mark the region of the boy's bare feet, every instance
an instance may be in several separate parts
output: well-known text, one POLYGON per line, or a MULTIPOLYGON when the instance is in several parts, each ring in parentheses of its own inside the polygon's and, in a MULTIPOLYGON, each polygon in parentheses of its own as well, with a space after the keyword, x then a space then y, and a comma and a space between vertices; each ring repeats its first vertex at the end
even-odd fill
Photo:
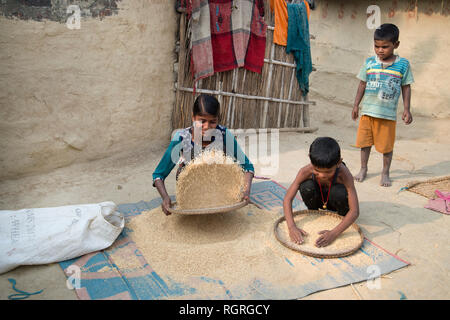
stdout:
POLYGON ((390 187, 392 184, 392 182, 389 177, 389 174, 382 173, 381 176, 381 178, 380 185, 386 187, 390 187))
POLYGON ((367 167, 365 168, 361 168, 359 173, 355 176, 354 175, 354 180, 358 181, 359 182, 363 182, 366 177, 367 173, 367 167))
POLYGON ((391 152, 383 154, 383 169, 381 173, 381 178, 380 185, 384 187, 390 187, 392 184, 392 182, 389 177, 389 172, 392 159, 393 155, 393 151, 391 151, 391 152))
POLYGON ((368 164, 368 160, 370 155, 371 150, 371 146, 367 147, 361 148, 361 154, 360 152, 361 162, 361 167, 360 171, 353 179, 359 182, 363 182, 365 180, 367 173, 368 164))

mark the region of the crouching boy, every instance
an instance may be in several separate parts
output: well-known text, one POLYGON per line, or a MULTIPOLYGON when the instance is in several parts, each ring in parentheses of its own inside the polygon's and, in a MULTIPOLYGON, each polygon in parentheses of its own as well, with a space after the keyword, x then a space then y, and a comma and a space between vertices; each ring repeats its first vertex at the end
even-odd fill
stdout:
POLYGON ((328 137, 321 137, 314 140, 310 147, 309 152, 310 163, 300 169, 294 181, 288 189, 283 202, 283 208, 286 221, 288 226, 290 238, 294 242, 299 244, 303 243, 303 238, 308 235, 305 231, 297 227, 294 221, 292 211, 292 201, 298 191, 299 191, 306 206, 311 210, 324 209, 336 212, 344 217, 341 223, 331 230, 323 230, 319 232, 320 236, 316 241, 315 245, 318 247, 324 247, 330 244, 358 218, 359 214, 359 206, 357 194, 354 184, 354 179, 348 168, 342 161, 339 144, 332 138, 328 137))

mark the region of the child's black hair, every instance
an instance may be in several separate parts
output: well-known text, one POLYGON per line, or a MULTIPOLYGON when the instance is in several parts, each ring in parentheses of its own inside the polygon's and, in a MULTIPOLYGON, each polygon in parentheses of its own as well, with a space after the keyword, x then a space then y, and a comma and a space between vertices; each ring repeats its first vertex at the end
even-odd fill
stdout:
POLYGON ((380 25, 375 31, 374 34, 374 40, 380 40, 389 41, 393 43, 393 44, 397 43, 397 42, 399 38, 399 30, 397 26, 393 24, 388 23, 380 25))
POLYGON ((310 146, 309 155, 312 165, 319 168, 330 168, 335 165, 338 164, 341 159, 340 147, 336 140, 332 138, 328 137, 320 137, 316 138, 310 146))
POLYGON ((196 99, 194 103, 193 110, 193 114, 194 116, 199 115, 208 115, 217 116, 218 118, 220 111, 220 104, 216 98, 210 95, 204 94, 200 94, 196 99))

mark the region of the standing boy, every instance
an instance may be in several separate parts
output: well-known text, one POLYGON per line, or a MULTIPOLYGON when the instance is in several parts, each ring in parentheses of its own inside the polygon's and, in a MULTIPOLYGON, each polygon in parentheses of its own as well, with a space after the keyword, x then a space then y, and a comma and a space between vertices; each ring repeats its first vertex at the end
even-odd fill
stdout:
POLYGON ((374 50, 376 54, 366 60, 357 77, 361 80, 357 92, 352 113, 352 119, 357 120, 359 112, 359 105, 362 99, 361 115, 357 133, 356 146, 361 149, 361 170, 355 177, 356 181, 362 182, 367 174, 367 166, 372 144, 375 145, 375 149, 383 155, 383 167, 380 184, 386 187, 391 186, 389 172, 392 159, 395 136, 398 99, 402 93, 404 108, 402 119, 408 126, 413 120, 410 110, 411 89, 410 85, 414 81, 409 61, 393 53, 399 46, 399 30, 394 24, 383 24, 374 32, 374 50))

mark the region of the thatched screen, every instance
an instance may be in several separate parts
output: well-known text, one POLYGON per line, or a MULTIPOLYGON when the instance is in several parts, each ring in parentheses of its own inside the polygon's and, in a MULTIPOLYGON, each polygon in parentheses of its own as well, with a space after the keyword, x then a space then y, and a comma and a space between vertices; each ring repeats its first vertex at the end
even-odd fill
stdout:
POLYGON ((180 19, 178 62, 178 79, 175 85, 176 99, 172 120, 173 129, 181 128, 190 126, 193 102, 199 93, 209 93, 217 97, 221 105, 221 118, 220 123, 231 129, 264 128, 295 128, 299 131, 314 131, 310 128, 309 111, 309 105, 315 105, 315 101, 309 101, 307 96, 303 98, 295 73, 295 64, 292 54, 286 54, 286 47, 273 44, 273 35, 274 17, 269 5, 269 1, 265 2, 265 20, 268 26, 266 38, 265 63, 261 74, 256 73, 240 68, 224 72, 216 73, 212 76, 198 81, 196 88, 196 95, 193 94, 193 80, 190 68, 190 54, 189 50, 190 34, 190 26, 184 13, 179 15, 180 19))

